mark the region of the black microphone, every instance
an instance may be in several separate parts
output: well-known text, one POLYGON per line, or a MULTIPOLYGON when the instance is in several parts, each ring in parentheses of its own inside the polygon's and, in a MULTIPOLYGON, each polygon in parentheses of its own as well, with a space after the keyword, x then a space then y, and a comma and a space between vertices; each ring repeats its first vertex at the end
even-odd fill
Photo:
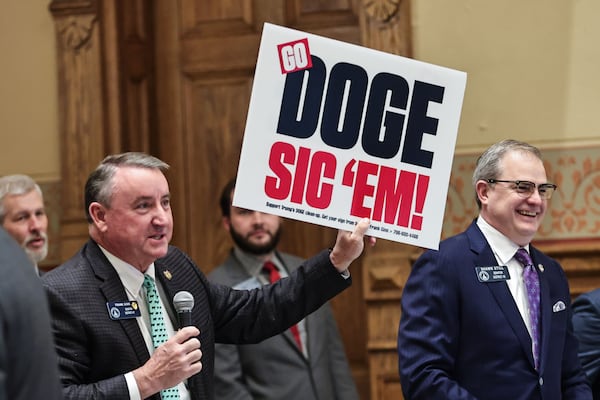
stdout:
POLYGON ((194 306, 194 298, 192 294, 186 291, 178 291, 173 298, 173 304, 178 316, 179 327, 180 329, 187 326, 192 326, 191 312, 194 306))

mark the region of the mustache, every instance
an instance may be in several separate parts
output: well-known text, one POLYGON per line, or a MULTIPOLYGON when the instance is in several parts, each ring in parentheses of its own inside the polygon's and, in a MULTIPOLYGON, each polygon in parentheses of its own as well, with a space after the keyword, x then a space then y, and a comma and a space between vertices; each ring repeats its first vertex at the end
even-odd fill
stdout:
POLYGON ((38 233, 29 234, 25 237, 24 242, 24 243, 28 243, 32 241, 42 239, 47 242, 48 238, 46 233, 44 232, 36 232, 38 233))

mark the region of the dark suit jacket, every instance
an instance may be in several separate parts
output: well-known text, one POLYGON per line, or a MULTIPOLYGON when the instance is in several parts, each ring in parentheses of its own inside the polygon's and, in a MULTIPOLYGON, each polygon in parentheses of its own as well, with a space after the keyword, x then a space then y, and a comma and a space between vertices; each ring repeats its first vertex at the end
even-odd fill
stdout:
POLYGON ((60 400, 62 396, 58 372, 57 360, 50 330, 51 326, 47 302, 42 286, 31 262, 17 243, 0 227, 0 400, 60 400))
POLYGON ((540 279, 541 303, 541 349, 539 374, 534 368, 530 336, 505 281, 483 283, 478 280, 474 267, 498 265, 491 249, 475 222, 465 232, 442 242, 438 251, 426 251, 416 262, 404 289, 402 299, 402 311, 398 339, 399 366, 402 388, 406 399, 474 399, 521 400, 591 399, 591 393, 577 356, 577 343, 572 331, 569 287, 564 272, 558 263, 531 246, 530 251, 540 279))
MULTIPOLYGON (((149 355, 136 319, 110 320, 106 303, 127 300, 127 295, 116 272, 95 242, 89 241, 72 259, 42 277, 49 298, 62 382, 67 399, 122 399, 128 396, 124 374, 140 366, 148 360, 149 355)), ((188 380, 193 400, 214 399, 213 377, 214 343, 255 343, 284 330, 320 306, 349 285, 329 262, 329 253, 325 251, 310 259, 289 279, 261 290, 249 291, 237 291, 224 286, 209 283, 191 259, 177 248, 170 246, 168 254, 155 262, 156 274, 170 299, 178 290, 187 290, 194 296, 195 304, 192 313, 192 323, 200 330, 203 370, 188 380)), ((152 399, 159 399, 158 393, 152 399)))
MULTIPOLYGON (((347 361, 344 349, 330 305, 326 304, 305 318, 305 327, 307 332, 308 360, 300 351, 294 340, 290 330, 253 345, 215 345, 215 390, 217 398, 225 400, 243 399, 330 400, 340 399, 347 400, 359 399, 347 361)), ((232 252, 222 265, 215 269, 209 276, 210 281, 230 286, 234 286, 251 278, 242 265, 232 252)), ((282 261, 288 271, 294 271, 304 260, 286 253, 277 253, 278 259, 282 261)))
POLYGON ((573 325, 575 334, 579 341, 579 355, 585 372, 592 387, 594 398, 596 400, 600 400, 600 289, 596 289, 590 292, 582 294, 573 302, 573 325))

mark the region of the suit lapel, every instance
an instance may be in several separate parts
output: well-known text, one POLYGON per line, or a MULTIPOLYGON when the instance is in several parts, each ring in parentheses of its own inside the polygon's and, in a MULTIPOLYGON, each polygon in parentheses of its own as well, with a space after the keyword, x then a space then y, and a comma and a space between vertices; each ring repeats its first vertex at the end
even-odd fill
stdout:
MULTIPOLYGON (((517 307, 514 299, 505 281, 486 284, 491 293, 508 322, 512 330, 523 349, 532 366, 534 366, 531 338, 521 315, 517 307)), ((477 253, 476 266, 483 266, 496 265, 497 261, 490 247, 485 238, 474 222, 467 233, 470 239, 472 245, 471 250, 477 253)))
POLYGON ((521 345, 532 366, 534 365, 531 338, 521 315, 509 290, 505 282, 496 282, 494 283, 488 284, 488 286, 500 308, 508 321, 510 326, 521 345))
MULTIPOLYGON (((127 295, 120 279, 116 271, 106 258, 98 246, 91 240, 88 247, 88 259, 91 260, 91 266, 98 279, 102 281, 99 287, 105 297, 107 302, 115 302, 127 300, 127 295)), ((129 339, 137 357, 140 363, 144 363, 148 360, 150 356, 136 318, 130 319, 122 319, 114 322, 120 324, 129 339)))

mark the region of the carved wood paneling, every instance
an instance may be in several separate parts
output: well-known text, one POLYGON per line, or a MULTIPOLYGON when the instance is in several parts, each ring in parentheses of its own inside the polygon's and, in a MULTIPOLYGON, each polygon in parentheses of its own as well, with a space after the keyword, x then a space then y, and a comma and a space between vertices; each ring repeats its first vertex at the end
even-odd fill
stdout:
POLYGON ((155 135, 156 125, 154 71, 154 46, 152 26, 152 11, 145 0, 128 0, 119 4, 117 26, 115 30, 121 38, 116 45, 118 52, 118 61, 113 64, 121 67, 121 78, 124 82, 120 90, 120 95, 116 97, 123 100, 114 103, 122 105, 121 112, 123 134, 121 139, 123 151, 134 151, 155 152, 151 140, 155 135))
POLYGON ((83 216, 83 188, 88 173, 102 157, 104 152, 103 131, 102 72, 99 66, 102 62, 102 56, 97 11, 93 2, 82 2, 74 4, 64 1, 57 1, 50 4, 50 9, 54 16, 57 48, 59 99, 59 126, 61 145, 62 205, 60 251, 63 258, 70 257, 80 246, 87 233, 87 228, 83 216))
MULTIPOLYGON (((410 271, 412 263, 420 253, 420 249, 396 243, 380 240, 375 250, 366 257, 364 272, 364 294, 367 304, 368 339, 367 346, 370 374, 370 400, 402 399, 398 370, 397 346, 396 342, 398 325, 400 317, 400 301, 402 289, 410 271)), ((361 34, 361 42, 364 46, 394 54, 410 57, 412 53, 411 27, 409 1, 405 0, 360 0, 359 23, 361 34)))
POLYGON ((228 234, 223 228, 221 222, 221 214, 218 203, 221 189, 237 172, 237 162, 239 158, 249 96, 251 89, 251 80, 249 76, 244 77, 212 80, 202 79, 196 81, 184 80, 185 128, 184 136, 186 144, 186 170, 196 172, 187 176, 188 197, 191 201, 188 214, 194 222, 189 239, 189 252, 195 260, 212 260, 210 264, 200 266, 206 271, 211 270, 218 260, 224 260, 231 245, 228 239, 228 234), (206 236, 207 226, 211 234, 206 236))

